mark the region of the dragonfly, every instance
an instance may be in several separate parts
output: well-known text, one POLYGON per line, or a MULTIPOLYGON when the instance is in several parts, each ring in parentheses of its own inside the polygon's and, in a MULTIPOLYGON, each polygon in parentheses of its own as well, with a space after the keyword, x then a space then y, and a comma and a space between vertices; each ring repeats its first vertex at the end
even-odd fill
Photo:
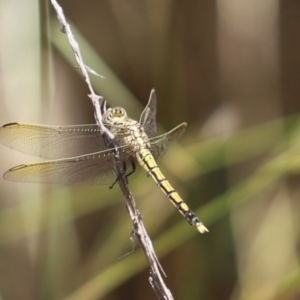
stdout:
POLYGON ((139 121, 129 118, 124 108, 116 107, 105 109, 103 116, 103 124, 114 136, 113 147, 109 147, 104 139, 99 126, 95 124, 64 126, 53 126, 19 123, 10 123, 0 127, 0 143, 21 152, 50 160, 41 162, 21 165, 12 168, 5 172, 4 178, 11 181, 79 185, 95 185, 108 184, 111 188, 118 179, 115 172, 115 154, 117 148, 119 160, 122 164, 126 180, 136 169, 139 164, 152 178, 165 195, 186 220, 201 233, 208 231, 201 221, 182 199, 163 174, 156 163, 166 152, 169 148, 185 131, 187 124, 183 123, 166 133, 158 136, 156 134, 156 92, 152 90, 147 104, 140 117, 139 121))

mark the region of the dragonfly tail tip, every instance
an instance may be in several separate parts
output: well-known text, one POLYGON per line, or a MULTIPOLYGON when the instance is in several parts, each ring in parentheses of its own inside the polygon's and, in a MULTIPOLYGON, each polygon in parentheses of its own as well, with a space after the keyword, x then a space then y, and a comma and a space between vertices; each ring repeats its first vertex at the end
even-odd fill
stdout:
POLYGON ((204 234, 202 233, 209 232, 209 230, 202 224, 204 223, 201 223, 197 225, 197 229, 200 233, 204 234))

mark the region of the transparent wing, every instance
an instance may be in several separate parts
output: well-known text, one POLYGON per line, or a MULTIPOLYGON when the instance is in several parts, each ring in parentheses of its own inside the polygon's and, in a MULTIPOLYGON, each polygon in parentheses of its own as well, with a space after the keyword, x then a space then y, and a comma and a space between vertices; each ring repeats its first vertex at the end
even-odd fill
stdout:
POLYGON ((143 126, 149 138, 155 137, 156 133, 156 94, 154 89, 152 89, 150 95, 148 103, 142 113, 140 119, 139 123, 143 126))
POLYGON ((172 130, 167 133, 161 135, 150 139, 149 140, 151 144, 151 148, 150 150, 155 159, 158 160, 162 157, 174 142, 179 139, 181 135, 185 132, 187 125, 187 123, 183 123, 176 127, 172 130))
MULTIPOLYGON (((100 152, 76 157, 30 164, 22 165, 15 167, 9 170, 3 175, 6 180, 25 182, 48 183, 75 185, 93 185, 110 184, 114 183, 116 176, 114 170, 114 166, 113 149, 100 152)), ((132 163, 127 151, 127 147, 120 147, 119 151, 124 170, 128 175, 133 169, 132 163)))
POLYGON ((0 143, 24 153, 48 159, 55 159, 78 156, 90 153, 98 152, 102 150, 106 150, 103 139, 101 135, 99 127, 95 124, 74 126, 51 126, 16 123, 11 123, 0 128, 0 143))

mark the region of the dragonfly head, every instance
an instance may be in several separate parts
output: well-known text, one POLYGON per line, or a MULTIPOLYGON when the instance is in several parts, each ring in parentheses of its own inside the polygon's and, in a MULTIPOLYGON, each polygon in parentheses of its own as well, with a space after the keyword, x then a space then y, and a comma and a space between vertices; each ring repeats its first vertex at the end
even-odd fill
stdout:
POLYGON ((127 114, 124 108, 120 107, 115 107, 113 108, 109 108, 108 111, 107 109, 103 115, 103 123, 106 124, 113 125, 117 125, 120 123, 124 122, 125 119, 126 121, 127 115, 127 114))

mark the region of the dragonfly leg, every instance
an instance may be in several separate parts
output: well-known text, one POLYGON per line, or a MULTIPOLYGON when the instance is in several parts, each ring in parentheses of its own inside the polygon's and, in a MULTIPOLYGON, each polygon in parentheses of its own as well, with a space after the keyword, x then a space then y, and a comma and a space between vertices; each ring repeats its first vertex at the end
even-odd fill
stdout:
POLYGON ((133 174, 136 170, 136 167, 135 162, 131 157, 130 159, 131 165, 132 167, 132 171, 131 171, 125 175, 127 183, 128 183, 128 177, 133 174))
POLYGON ((130 160, 132 167, 132 171, 130 171, 130 172, 126 174, 126 172, 127 166, 125 160, 123 163, 123 168, 122 172, 116 179, 109 188, 112 189, 115 184, 116 184, 118 180, 124 176, 125 176, 126 182, 128 185, 128 177, 133 174, 136 170, 136 166, 134 161, 131 157, 130 160))
POLYGON ((121 173, 115 180, 112 184, 112 185, 109 186, 109 189, 112 189, 113 187, 117 182, 117 181, 125 175, 125 178, 127 182, 126 173, 126 162, 123 162, 123 169, 121 173))

